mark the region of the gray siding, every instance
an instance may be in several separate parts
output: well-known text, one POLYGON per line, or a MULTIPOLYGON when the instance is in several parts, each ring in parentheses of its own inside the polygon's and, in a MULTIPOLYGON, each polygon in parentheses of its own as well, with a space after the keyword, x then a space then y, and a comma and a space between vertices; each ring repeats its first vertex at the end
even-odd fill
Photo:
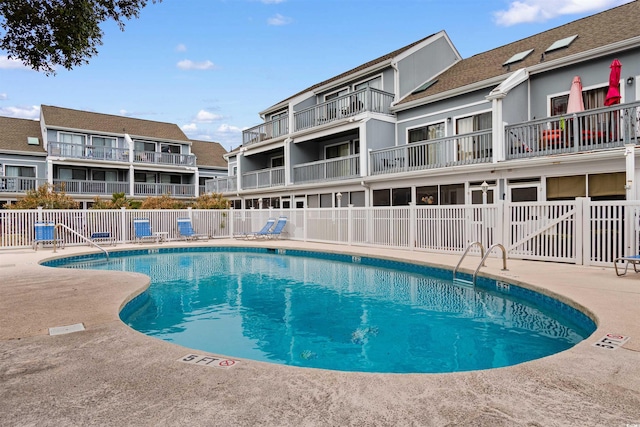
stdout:
POLYGON ((404 97, 416 88, 438 74, 456 60, 456 54, 444 37, 440 38, 402 60, 398 62, 398 67, 400 75, 400 96, 404 97))
POLYGON ((380 149, 395 146, 395 124, 377 120, 371 120, 366 124, 367 146, 368 149, 380 149))

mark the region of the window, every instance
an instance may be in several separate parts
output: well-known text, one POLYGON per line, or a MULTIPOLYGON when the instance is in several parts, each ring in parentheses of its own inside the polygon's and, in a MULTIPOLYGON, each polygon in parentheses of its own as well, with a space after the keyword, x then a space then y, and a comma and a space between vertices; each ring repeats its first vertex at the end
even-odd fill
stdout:
POLYGON ((349 195, 349 203, 355 207, 364 207, 365 205, 365 192, 363 191, 358 191, 356 192, 350 192, 349 195))
POLYGON ((179 175, 160 174, 160 182, 166 184, 181 184, 182 182, 182 177, 179 175))
MULTIPOLYGON (((582 93, 585 110, 592 109, 604 106, 604 102, 608 88, 609 87, 602 87, 584 91, 582 93)), ((553 116, 566 114, 569 94, 567 94, 560 96, 551 98, 550 103, 550 115, 553 116)))
POLYGON ((339 144, 325 147, 325 158, 330 159, 339 157, 350 156, 350 144, 351 143, 348 142, 339 144))
POLYGON ((99 137, 93 136, 91 139, 91 145, 95 146, 110 147, 115 147, 116 145, 116 139, 114 138, 99 137))
POLYGON ((71 144, 84 145, 85 143, 86 136, 85 135, 77 134, 63 133, 59 133, 58 138, 59 138, 59 142, 62 142, 71 144))
POLYGON ((530 54, 534 51, 534 49, 530 49, 516 54, 511 57, 506 61, 503 64, 503 66, 509 65, 523 60, 530 54))
MULTIPOLYGON (((491 149, 491 134, 485 135, 478 135, 471 137, 463 137, 457 139, 457 150, 458 160, 465 160, 488 157, 491 149)), ((492 112, 487 112, 455 120, 456 122, 456 134, 461 135, 478 131, 491 129, 492 125, 492 112)))
POLYGON ((392 189, 392 206, 402 206, 409 205, 411 201, 411 188, 407 187, 408 188, 398 188, 392 189))
POLYGON ((416 189, 417 205, 438 205, 438 192, 439 194, 438 186, 434 185, 435 186, 431 186, 417 187, 416 189))
POLYGON ((445 137, 445 122, 441 122, 412 129, 408 130, 408 142, 411 143, 440 138, 445 137))
POLYGON ((284 158, 283 156, 280 156, 276 157, 272 157, 271 160, 271 167, 274 168, 279 167, 283 167, 284 165, 284 158))
POLYGON ((321 194, 320 197, 320 207, 323 208, 331 208, 333 207, 332 202, 333 198, 332 194, 328 193, 330 194, 321 194))
POLYGON ((152 142, 136 141, 134 143, 134 147, 135 151, 141 151, 154 152, 156 149, 156 144, 152 142))
POLYGON ((94 170, 96 171, 92 171, 91 176, 93 181, 110 182, 114 182, 118 181, 117 172, 115 171, 108 171, 94 170))
POLYGON ((383 190, 374 190, 373 193, 373 206, 390 206, 391 204, 390 195, 390 191, 389 189, 385 189, 383 190))
POLYGON ((442 205, 450 205, 463 204, 465 203, 464 184, 454 184, 452 185, 446 185, 440 186, 440 201, 442 205))
POLYGON ((64 180, 86 180, 87 172, 85 169, 65 168, 59 168, 58 175, 59 179, 64 180))
POLYGON ((318 208, 319 206, 319 196, 317 195, 308 195, 307 198, 307 206, 310 208, 318 208))
POLYGON ((5 165, 5 175, 8 177, 31 177, 35 178, 36 174, 36 168, 28 166, 13 166, 5 165))
MULTIPOLYGON (((181 152, 181 148, 179 145, 167 144, 161 144, 161 152, 166 153, 180 154, 181 152)), ((155 147, 151 150, 143 150, 146 151, 152 151, 156 148, 155 147)))
POLYGON ((134 182, 145 183, 156 183, 156 174, 152 173, 148 173, 136 172, 134 175, 134 182))
POLYGON ((578 37, 577 33, 576 35, 570 36, 556 41, 549 46, 545 51, 545 53, 562 48, 567 47, 578 37))
POLYGON ((330 101, 328 100, 334 99, 347 94, 349 93, 349 89, 347 88, 345 88, 340 90, 324 96, 325 101, 330 101))
POLYGON ((364 82, 358 83, 354 85, 354 90, 357 90, 369 87, 372 88, 380 90, 382 89, 382 78, 383 77, 379 76, 372 79, 368 80, 364 82))
POLYGON ((592 198, 592 200, 626 200, 626 191, 625 187, 626 181, 626 175, 623 171, 618 173, 593 174, 588 176, 588 196, 592 198))

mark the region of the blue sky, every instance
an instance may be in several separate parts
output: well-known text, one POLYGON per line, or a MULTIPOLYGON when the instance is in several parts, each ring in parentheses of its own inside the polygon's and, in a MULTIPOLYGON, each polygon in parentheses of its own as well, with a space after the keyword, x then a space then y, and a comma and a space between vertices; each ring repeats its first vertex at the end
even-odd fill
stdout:
POLYGON ((139 18, 127 22, 123 33, 112 23, 104 23, 103 45, 90 63, 70 71, 59 69, 54 77, 29 70, 0 51, 0 116, 38 119, 41 104, 175 123, 191 138, 219 142, 228 150, 241 144, 241 130, 260 123, 259 112, 299 91, 441 30, 445 30, 460 53, 465 58, 624 3, 630 0, 346 0, 163 0, 142 10, 139 18))

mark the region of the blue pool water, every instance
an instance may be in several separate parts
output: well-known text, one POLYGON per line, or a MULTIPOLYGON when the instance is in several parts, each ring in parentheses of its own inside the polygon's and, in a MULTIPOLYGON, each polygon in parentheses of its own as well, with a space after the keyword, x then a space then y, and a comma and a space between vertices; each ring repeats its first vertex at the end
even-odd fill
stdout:
POLYGON ((108 262, 98 255, 75 257, 45 263, 51 266, 133 271, 150 275, 152 283, 148 290, 128 304, 121 313, 122 320, 133 328, 149 335, 187 347, 222 355, 306 367, 351 371, 402 373, 439 373, 503 367, 539 358, 568 349, 595 331, 595 324, 584 314, 558 301, 524 288, 480 278, 475 288, 456 285, 451 280, 451 272, 407 263, 346 255, 250 248, 197 248, 193 247, 114 252, 108 262))

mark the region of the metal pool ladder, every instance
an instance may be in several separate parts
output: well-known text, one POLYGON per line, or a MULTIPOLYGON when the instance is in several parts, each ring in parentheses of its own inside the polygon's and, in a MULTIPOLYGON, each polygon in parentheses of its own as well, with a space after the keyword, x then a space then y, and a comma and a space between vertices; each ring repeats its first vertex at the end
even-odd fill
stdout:
POLYGON ((109 255, 108 251, 90 239, 89 239, 62 223, 55 224, 54 231, 53 252, 56 253, 56 236, 58 229, 63 228, 69 232, 77 236, 81 239, 85 241, 90 245, 94 246, 100 250, 105 254, 107 260, 109 260, 109 255))
POLYGON ((503 266, 502 271, 508 271, 507 267, 506 254, 506 249, 502 244, 498 243, 494 244, 485 252, 482 243, 476 241, 469 244, 466 249, 458 263, 454 269, 453 274, 453 280, 458 282, 468 284, 475 286, 477 274, 482 266, 485 266, 485 261, 488 257, 494 248, 499 248, 502 250, 503 266), (459 267, 469 251, 475 245, 479 245, 481 252, 481 260, 478 266, 474 272, 472 277, 472 281, 470 282, 466 280, 456 278, 456 274, 459 267))

